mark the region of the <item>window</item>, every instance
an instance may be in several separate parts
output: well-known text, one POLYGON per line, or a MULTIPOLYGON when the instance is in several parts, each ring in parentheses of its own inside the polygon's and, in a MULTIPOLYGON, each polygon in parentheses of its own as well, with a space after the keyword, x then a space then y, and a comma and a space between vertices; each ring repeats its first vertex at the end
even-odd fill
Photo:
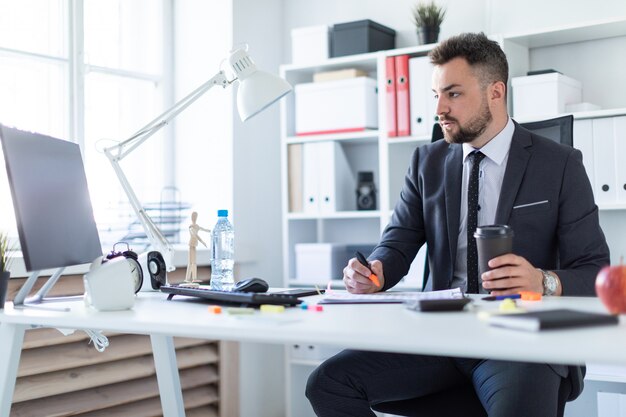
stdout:
MULTIPOLYGON (((172 23, 167 17, 170 0, 78 0, 74 1, 64 0, 0 0, 0 119, 0 123, 78 142, 82 148, 94 211, 104 245, 110 245, 123 236, 134 216, 102 149, 127 138, 171 105, 172 73, 169 62, 165 57, 172 56, 171 42, 165 42, 165 35, 172 32, 172 23)), ((141 202, 160 201, 162 185, 171 183, 162 166, 174 163, 173 156, 165 154, 167 136, 166 131, 158 133, 122 162, 123 168, 141 202)), ((7 230, 16 237, 12 206, 5 196, 9 196, 5 169, 1 166, 0 173, 0 230, 7 230)))

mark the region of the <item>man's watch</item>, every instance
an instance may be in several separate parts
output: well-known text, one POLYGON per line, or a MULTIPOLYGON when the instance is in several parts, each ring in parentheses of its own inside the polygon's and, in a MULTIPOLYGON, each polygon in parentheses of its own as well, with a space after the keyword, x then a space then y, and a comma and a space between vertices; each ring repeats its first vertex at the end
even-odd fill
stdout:
POLYGON ((551 272, 540 269, 543 275, 543 295, 551 296, 556 294, 558 286, 558 280, 551 272))

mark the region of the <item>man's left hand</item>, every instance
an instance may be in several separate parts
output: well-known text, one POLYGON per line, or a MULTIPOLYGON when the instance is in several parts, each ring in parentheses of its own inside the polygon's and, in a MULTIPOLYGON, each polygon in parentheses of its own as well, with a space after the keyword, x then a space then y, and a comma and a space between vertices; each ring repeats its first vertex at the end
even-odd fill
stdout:
POLYGON ((495 296, 500 295, 515 294, 521 291, 530 291, 543 293, 543 276, 542 272, 529 263, 525 258, 510 253, 489 260, 489 266, 492 270, 482 274, 483 288, 495 296))

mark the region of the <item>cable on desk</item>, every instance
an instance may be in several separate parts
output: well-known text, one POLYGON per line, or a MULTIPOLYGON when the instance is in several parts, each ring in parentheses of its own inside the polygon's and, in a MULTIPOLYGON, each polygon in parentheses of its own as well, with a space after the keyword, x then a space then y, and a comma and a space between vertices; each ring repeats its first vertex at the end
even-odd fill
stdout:
POLYGON ((96 330, 84 329, 85 333, 89 336, 91 340, 90 342, 93 342, 94 346, 98 352, 102 353, 109 345, 109 341, 107 337, 103 335, 101 331, 96 330))

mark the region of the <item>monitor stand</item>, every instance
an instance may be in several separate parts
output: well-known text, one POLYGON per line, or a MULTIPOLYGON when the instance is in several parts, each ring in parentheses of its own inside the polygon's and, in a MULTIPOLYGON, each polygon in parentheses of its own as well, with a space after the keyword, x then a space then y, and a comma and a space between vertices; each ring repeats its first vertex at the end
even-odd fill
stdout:
POLYGON ((81 300, 84 296, 64 296, 48 298, 45 297, 50 290, 57 282, 65 268, 63 267, 57 269, 35 295, 28 297, 41 272, 37 271, 32 272, 20 289, 18 293, 14 298, 13 302, 14 308, 18 309, 29 308, 34 308, 46 310, 61 311, 70 311, 70 307, 53 307, 44 304, 52 302, 71 301, 81 300))

